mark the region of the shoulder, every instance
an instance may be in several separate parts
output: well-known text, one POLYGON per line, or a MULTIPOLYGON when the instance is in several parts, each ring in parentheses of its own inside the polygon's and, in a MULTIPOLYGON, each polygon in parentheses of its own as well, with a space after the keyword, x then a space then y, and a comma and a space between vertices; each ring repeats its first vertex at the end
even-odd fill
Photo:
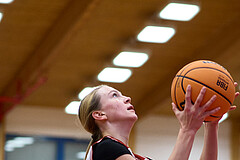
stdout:
POLYGON ((101 159, 105 159, 105 160, 109 159, 109 160, 118 158, 119 157, 122 155, 127 154, 131 154, 127 147, 119 142, 107 137, 104 137, 102 140, 96 143, 92 146, 93 152, 93 158, 94 160, 101 159))

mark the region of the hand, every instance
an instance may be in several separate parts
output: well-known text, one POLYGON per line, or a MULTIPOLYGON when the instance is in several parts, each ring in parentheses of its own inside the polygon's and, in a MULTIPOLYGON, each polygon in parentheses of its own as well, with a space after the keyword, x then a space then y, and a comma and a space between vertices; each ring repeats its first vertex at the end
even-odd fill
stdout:
POLYGON ((192 86, 188 85, 186 90, 185 99, 185 107, 183 111, 178 110, 176 105, 173 102, 172 104, 172 108, 180 124, 181 129, 188 131, 192 131, 196 133, 203 123, 204 119, 210 115, 215 113, 216 112, 221 108, 219 107, 212 110, 207 111, 207 110, 215 100, 216 99, 216 95, 215 95, 208 101, 205 104, 201 105, 201 103, 205 94, 206 90, 206 89, 204 86, 201 90, 196 100, 195 104, 192 104, 191 101, 191 87, 192 86))
MULTIPOLYGON (((230 111, 231 111, 235 109, 236 109, 237 106, 233 105, 235 106, 230 106, 229 112, 230 111)), ((216 121, 208 122, 209 123, 218 123, 221 118, 216 121)), ((239 96, 239 92, 236 92, 235 95, 235 99, 239 96)), ((238 85, 238 83, 236 82, 234 82, 234 86, 237 87, 238 85)))
MULTIPOLYGON (((231 106, 229 110, 230 111, 236 109, 236 106, 231 106)), ((235 99, 239 96, 239 92, 236 92, 235 95, 235 99)), ((238 83, 236 82, 234 82, 234 86, 237 87, 238 85, 238 83)))

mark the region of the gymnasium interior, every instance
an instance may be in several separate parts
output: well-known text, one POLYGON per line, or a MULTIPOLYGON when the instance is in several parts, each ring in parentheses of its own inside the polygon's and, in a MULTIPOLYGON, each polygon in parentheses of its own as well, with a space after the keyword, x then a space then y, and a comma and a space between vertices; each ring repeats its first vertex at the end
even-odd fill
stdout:
MULTIPOLYGON (((83 160, 91 135, 82 128, 77 115, 79 105, 81 101, 80 93, 85 89, 104 84, 116 88, 125 95, 131 97, 131 101, 138 116, 138 120, 132 131, 129 144, 134 152, 156 159, 168 159, 175 144, 179 128, 179 124, 172 110, 171 85, 176 74, 184 65, 197 60, 207 60, 215 62, 223 66, 231 75, 235 82, 240 83, 240 1, 234 0, 97 0, 0 0, 0 146, 0 160, 83 160), (134 58, 125 58, 123 61, 143 59, 143 63, 137 61, 135 66, 127 66, 119 65, 116 59, 119 54, 128 53, 143 53, 134 58), (119 69, 120 73, 115 70, 107 78, 103 76, 106 69, 119 69), (160 33, 144 33, 151 27, 163 32, 160 33), (170 10, 173 5, 189 7, 184 9, 180 8, 170 10), (184 13, 184 11, 194 11, 191 13, 184 13)), ((240 97, 237 97, 232 105, 237 105, 236 109, 225 114, 219 126, 218 160, 240 160, 240 97)), ((196 136, 189 160, 199 159, 203 147, 204 131, 202 126, 196 136)), ((239 84, 235 91, 240 90, 239 84)))

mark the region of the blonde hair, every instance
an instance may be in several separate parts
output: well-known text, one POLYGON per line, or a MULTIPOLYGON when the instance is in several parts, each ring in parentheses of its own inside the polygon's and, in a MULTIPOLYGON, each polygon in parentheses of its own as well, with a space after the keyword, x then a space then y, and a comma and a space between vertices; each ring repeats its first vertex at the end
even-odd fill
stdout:
MULTIPOLYGON (((101 85, 101 86, 94 87, 96 88, 82 100, 79 108, 79 112, 78 115, 81 123, 85 130, 91 133, 92 134, 92 138, 89 144, 86 153, 86 157, 88 152, 91 145, 95 142, 102 138, 102 133, 99 128, 95 122, 94 118, 92 117, 92 113, 97 110, 100 110, 101 108, 100 99, 100 95, 98 94, 97 93, 98 90, 104 86, 105 85, 101 85)), ((85 160, 86 158, 85 156, 85 160)))

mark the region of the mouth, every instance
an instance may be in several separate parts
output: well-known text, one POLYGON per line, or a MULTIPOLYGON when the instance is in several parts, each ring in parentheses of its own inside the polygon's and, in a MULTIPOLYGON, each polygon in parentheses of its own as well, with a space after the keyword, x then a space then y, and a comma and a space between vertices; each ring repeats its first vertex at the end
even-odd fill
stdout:
POLYGON ((126 109, 129 110, 134 110, 134 107, 132 106, 130 106, 126 109))

